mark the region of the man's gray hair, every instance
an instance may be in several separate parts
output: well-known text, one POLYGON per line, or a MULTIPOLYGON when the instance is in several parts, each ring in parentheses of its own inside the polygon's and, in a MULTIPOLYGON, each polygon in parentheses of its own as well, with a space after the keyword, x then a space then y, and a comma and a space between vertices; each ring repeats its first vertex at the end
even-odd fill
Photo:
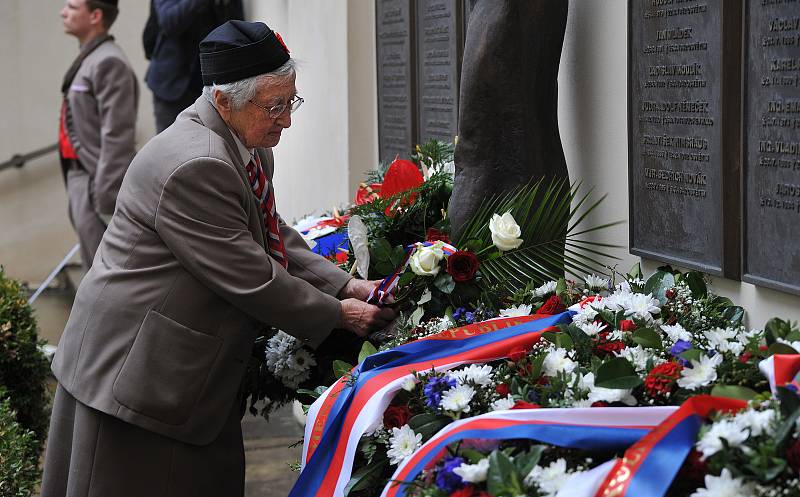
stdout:
POLYGON ((296 74, 296 64, 294 60, 290 58, 287 62, 277 69, 269 73, 259 75, 229 83, 204 86, 203 91, 203 96, 214 105, 214 96, 216 92, 220 92, 226 95, 230 100, 232 108, 236 110, 240 109, 250 100, 255 96, 258 86, 265 83, 278 85, 286 83, 292 80, 296 74))

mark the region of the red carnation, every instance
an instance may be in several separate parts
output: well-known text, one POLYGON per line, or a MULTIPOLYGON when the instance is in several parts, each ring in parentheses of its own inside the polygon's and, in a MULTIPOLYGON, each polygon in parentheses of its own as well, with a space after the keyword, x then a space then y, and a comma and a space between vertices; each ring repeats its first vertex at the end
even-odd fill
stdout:
POLYGON ((448 497, 473 497, 475 494, 475 489, 470 484, 452 492, 448 497))
POLYGON ((511 361, 517 362, 527 357, 528 351, 525 347, 515 347, 510 350, 508 356, 511 361))
POLYGON ((538 409, 542 407, 538 404, 525 402, 523 401, 516 401, 514 405, 511 409, 538 409))
POLYGON ((405 405, 390 405, 384 413, 383 421, 384 427, 388 429, 395 428, 399 428, 406 424, 412 415, 411 410, 405 405))
POLYGON ((510 389, 508 385, 503 383, 501 383, 497 385, 495 389, 498 394, 502 397, 506 397, 509 393, 510 389))
POLYGON ((637 328, 636 324, 631 320, 626 320, 621 320, 619 323, 619 330, 628 332, 636 330, 637 328))
POLYGON ((623 341, 605 341, 597 344, 595 348, 597 352, 606 354, 611 355, 621 351, 627 347, 623 341))
POLYGON ((788 463, 796 472, 800 471, 800 440, 795 439, 791 442, 787 450, 786 454, 786 458, 788 463))
POLYGON ((448 257, 447 264, 447 271, 452 277, 455 282, 467 282, 473 280, 479 266, 478 258, 474 253, 467 251, 457 251, 448 257))
POLYGON ((656 397, 669 394, 672 390, 681 373, 683 366, 676 362, 666 362, 654 367, 647 375, 644 381, 645 388, 651 397, 656 397))
POLYGON ((428 228, 426 235, 426 241, 433 242, 438 241, 442 241, 449 244, 451 241, 447 233, 441 230, 434 228, 428 228))
POLYGON ((536 312, 536 314, 545 315, 553 315, 562 313, 566 310, 566 306, 562 302, 560 298, 556 295, 552 295, 536 312))

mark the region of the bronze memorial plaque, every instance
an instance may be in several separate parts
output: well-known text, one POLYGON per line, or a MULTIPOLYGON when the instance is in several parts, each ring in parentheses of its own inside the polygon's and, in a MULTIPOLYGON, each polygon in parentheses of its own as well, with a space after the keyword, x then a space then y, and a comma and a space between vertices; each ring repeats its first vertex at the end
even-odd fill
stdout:
POLYGON ((745 14, 744 127, 744 207, 745 227, 743 280, 759 285, 793 293, 800 294, 800 0, 756 0, 747 2, 745 14))
POLYGON ((384 162, 390 162, 398 155, 402 158, 408 158, 417 139, 415 104, 415 65, 414 56, 415 36, 414 3, 410 0, 376 0, 376 43, 377 65, 379 147, 379 159, 384 162))
POLYGON ((740 0, 629 0, 629 161, 630 251, 635 255, 736 279, 740 271, 740 153, 741 33, 742 6, 740 0))
POLYGON ((417 0, 417 76, 418 126, 419 142, 424 143, 431 139, 435 139, 446 142, 452 142, 457 133, 458 113, 459 76, 463 43, 460 31, 462 25, 461 6, 462 0, 417 0))

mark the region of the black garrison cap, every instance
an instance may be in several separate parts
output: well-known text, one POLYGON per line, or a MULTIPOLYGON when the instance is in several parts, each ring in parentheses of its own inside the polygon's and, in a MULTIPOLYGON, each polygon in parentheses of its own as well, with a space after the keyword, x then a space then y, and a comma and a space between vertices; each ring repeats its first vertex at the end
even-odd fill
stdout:
POLYGON ((215 29, 198 45, 203 83, 205 85, 230 83, 276 70, 289 60, 289 51, 278 33, 274 32, 265 23, 230 20, 215 29))

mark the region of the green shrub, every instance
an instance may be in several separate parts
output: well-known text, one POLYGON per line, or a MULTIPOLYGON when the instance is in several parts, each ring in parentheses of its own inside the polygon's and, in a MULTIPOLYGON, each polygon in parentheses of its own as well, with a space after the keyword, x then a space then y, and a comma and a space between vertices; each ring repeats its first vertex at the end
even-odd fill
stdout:
MULTIPOLYGON (((9 399, 0 400, 0 497, 28 497, 33 494, 40 477, 38 465, 40 443, 37 439, 35 433, 22 427, 16 420, 16 413, 12 410, 9 399)), ((0 388, 0 398, 7 394, 0 388)))
POLYGON ((40 447, 47 434, 49 422, 49 395, 45 384, 49 374, 49 362, 39 348, 44 342, 38 339, 36 322, 20 283, 6 276, 0 266, 0 388, 4 388, 11 407, 17 414, 16 419, 24 429, 33 431, 40 447))

